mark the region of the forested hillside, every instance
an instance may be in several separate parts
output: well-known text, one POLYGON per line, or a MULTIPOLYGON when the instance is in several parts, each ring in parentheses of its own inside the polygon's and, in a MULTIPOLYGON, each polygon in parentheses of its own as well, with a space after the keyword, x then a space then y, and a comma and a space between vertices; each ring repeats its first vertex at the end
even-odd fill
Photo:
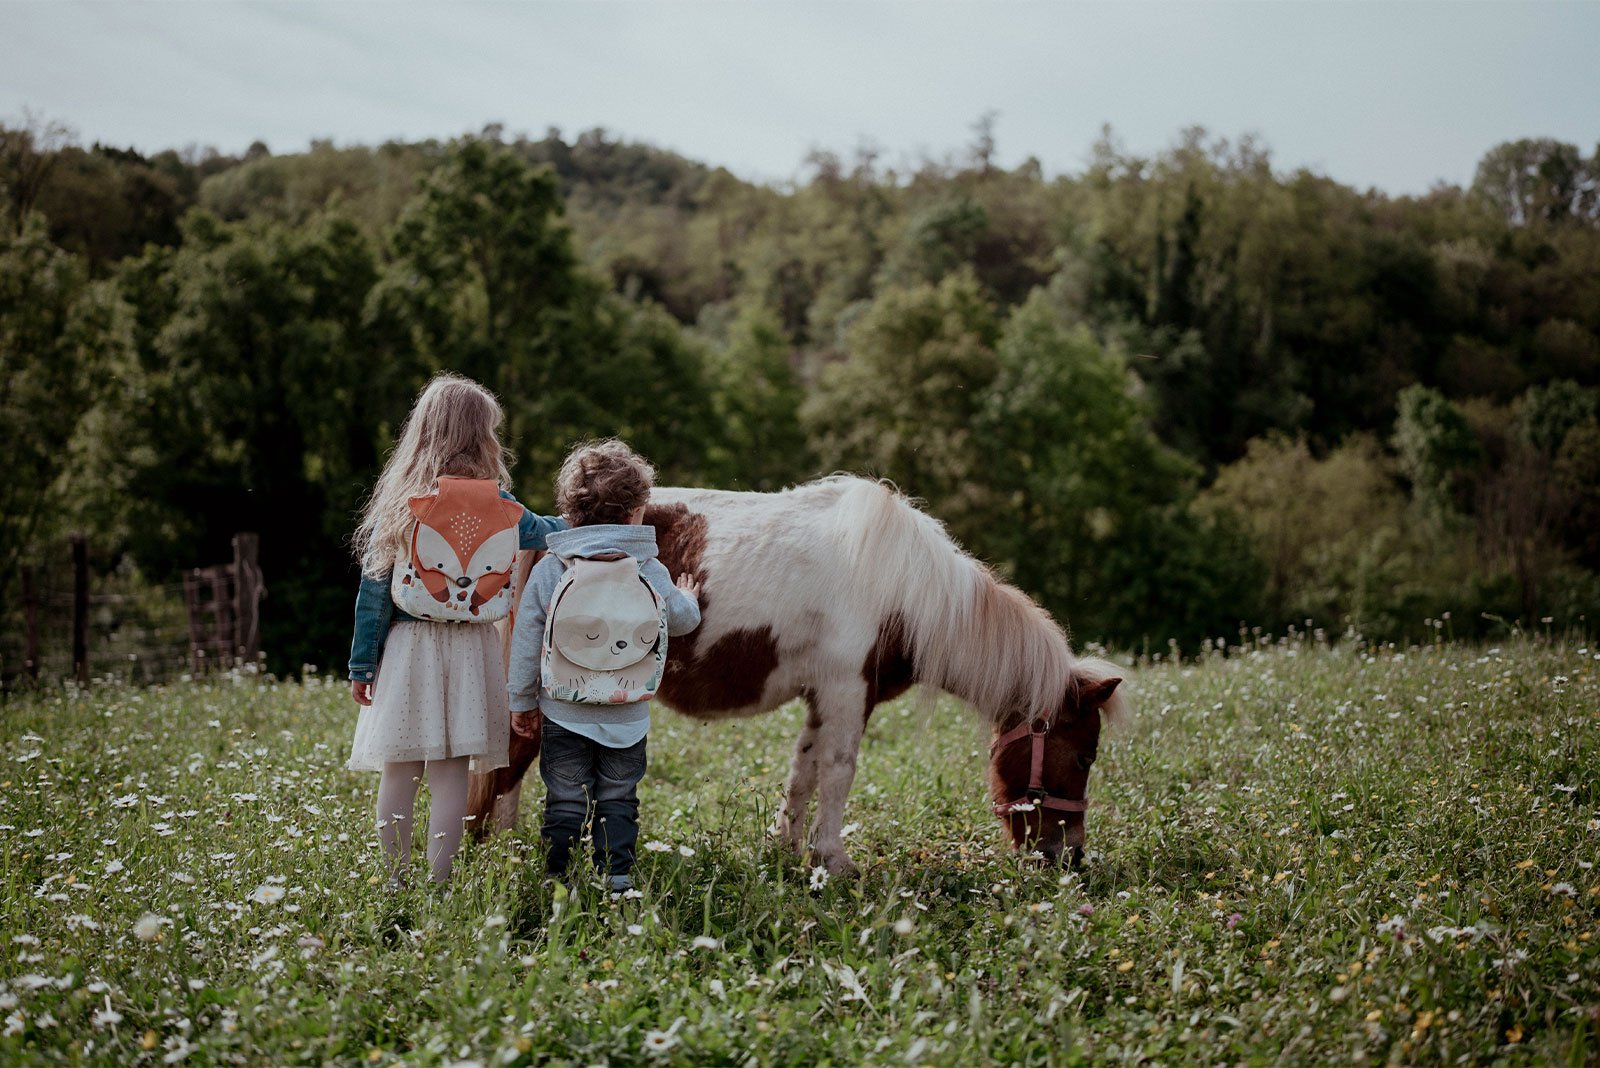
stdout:
MULTIPOLYGON (((90 532, 96 568, 136 588, 225 555, 233 531, 259 530, 267 591, 264 644, 274 669, 342 663, 354 577, 344 538, 414 392, 440 367, 479 377, 504 399, 519 495, 545 508, 556 461, 576 438, 617 433, 656 460, 665 481, 769 490, 839 468, 881 474, 923 499, 965 545, 1031 592, 1084 642, 1151 648, 1290 623, 1388 638, 1542 625, 1593 627, 1600 601, 1600 157, 1554 141, 1524 140, 1488 149, 1472 185, 1399 198, 1273 167, 1265 146, 1187 131, 1157 158, 1133 158, 1106 135, 1080 174, 998 167, 988 121, 958 157, 890 169, 872 152, 812 154, 798 183, 777 188, 601 132, 511 139, 494 127, 448 144, 314 145, 304 153, 137 152, 75 142, 65 130, 33 121, 0 128, 0 435, 8 444, 0 528, 0 604, 14 606, 18 570, 71 529, 90 532)), ((15 609, 7 607, 4 672, 14 672, 15 609)))

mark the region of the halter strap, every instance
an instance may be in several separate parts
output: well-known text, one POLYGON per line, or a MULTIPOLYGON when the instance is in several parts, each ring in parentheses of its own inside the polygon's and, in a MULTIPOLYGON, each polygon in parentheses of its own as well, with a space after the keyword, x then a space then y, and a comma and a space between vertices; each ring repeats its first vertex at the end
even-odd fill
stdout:
POLYGON ((1052 809, 1065 812, 1086 812, 1088 799, 1070 799, 1053 796, 1044 791, 1042 781, 1045 741, 1050 725, 1043 719, 1028 719, 991 742, 990 756, 1027 736, 1031 741, 1029 785, 1025 794, 1010 801, 993 804, 993 810, 997 816, 1004 817, 1011 815, 1020 809, 1025 811, 1034 808, 1052 809))

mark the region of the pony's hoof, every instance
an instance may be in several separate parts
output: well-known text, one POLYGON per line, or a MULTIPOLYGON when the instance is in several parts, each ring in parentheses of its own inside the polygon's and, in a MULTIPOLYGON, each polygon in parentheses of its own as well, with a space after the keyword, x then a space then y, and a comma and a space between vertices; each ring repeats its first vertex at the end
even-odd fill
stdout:
POLYGON ((800 829, 791 825, 781 819, 769 829, 769 836, 774 842, 781 843, 792 853, 799 855, 804 852, 803 843, 803 836, 800 829))
POLYGON ((860 868, 846 853, 840 853, 819 854, 815 858, 827 871, 831 877, 854 878, 860 875, 860 868))

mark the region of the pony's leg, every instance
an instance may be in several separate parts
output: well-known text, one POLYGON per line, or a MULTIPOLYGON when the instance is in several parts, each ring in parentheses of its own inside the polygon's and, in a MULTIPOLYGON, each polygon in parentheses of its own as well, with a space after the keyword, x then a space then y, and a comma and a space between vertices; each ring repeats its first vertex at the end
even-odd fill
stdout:
POLYGON ((469 830, 475 839, 481 840, 493 831, 513 828, 517 820, 521 789, 525 774, 539 756, 540 736, 537 730, 533 739, 525 738, 513 732, 510 739, 509 766, 482 773, 474 773, 471 778, 467 805, 469 830))
POLYGON ((803 850, 807 809, 817 785, 818 755, 816 748, 821 720, 817 700, 814 694, 808 693, 804 696, 808 707, 806 721, 796 742, 794 758, 785 787, 785 802, 776 815, 772 834, 787 844, 792 851, 799 853, 803 850))
POLYGON ((866 687, 864 682, 839 683, 818 695, 821 724, 816 733, 816 747, 813 751, 816 771, 817 809, 812 834, 812 851, 818 861, 833 875, 855 875, 859 870, 845 850, 841 835, 844 807, 855 776, 858 754, 865 727, 866 687))

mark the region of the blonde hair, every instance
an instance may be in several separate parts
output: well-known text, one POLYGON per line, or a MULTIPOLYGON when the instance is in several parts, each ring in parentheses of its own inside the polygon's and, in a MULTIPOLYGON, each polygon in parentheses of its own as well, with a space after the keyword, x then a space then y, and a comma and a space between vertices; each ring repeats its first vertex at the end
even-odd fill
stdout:
POLYGON ((568 454, 556 479, 557 507, 573 527, 597 524, 626 524, 633 511, 648 502, 655 474, 653 466, 619 439, 608 439, 580 444, 568 454))
POLYGON ((399 437, 365 506, 352 542, 364 574, 377 577, 390 570, 405 547, 413 518, 407 506, 410 498, 430 493, 440 475, 494 480, 503 489, 510 489, 509 457, 497 434, 505 416, 493 393, 469 378, 447 372, 438 374, 421 392, 400 431, 399 437))

